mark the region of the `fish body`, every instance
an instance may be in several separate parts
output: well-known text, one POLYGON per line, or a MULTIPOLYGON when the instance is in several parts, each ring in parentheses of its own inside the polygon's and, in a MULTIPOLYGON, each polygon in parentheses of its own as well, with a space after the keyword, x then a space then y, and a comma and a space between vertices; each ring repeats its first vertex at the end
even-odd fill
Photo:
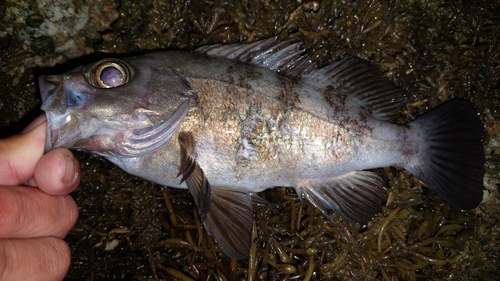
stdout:
POLYGON ((64 147, 87 151, 103 156, 128 172, 157 183, 178 188, 188 188, 193 195, 206 228, 219 242, 230 257, 241 258, 247 256, 253 219, 251 194, 276 186, 295 187, 298 193, 328 215, 331 210, 352 222, 366 222, 379 211, 385 197, 384 183, 378 175, 366 169, 391 166, 406 168, 453 205, 466 209, 477 207, 482 197, 483 158, 482 143, 483 127, 472 104, 463 100, 454 100, 406 125, 393 124, 403 104, 402 93, 373 66, 357 58, 347 58, 320 69, 310 62, 298 43, 278 42, 276 37, 256 43, 205 47, 196 52, 164 51, 123 59, 106 59, 59 76, 40 77, 43 106, 49 121, 47 148, 64 147))
MULTIPOLYGON (((377 120, 356 104, 344 99, 325 100, 324 96, 312 85, 298 81, 270 70, 230 61, 220 64, 220 59, 187 52, 165 52, 150 55, 151 61, 169 61, 169 68, 177 68, 192 88, 197 90, 197 99, 190 101, 190 109, 177 132, 191 131, 195 140, 196 159, 204 169, 212 185, 236 188, 252 192, 258 192, 273 186, 297 187, 302 181, 335 177, 351 171, 403 164, 405 156, 401 152, 411 146, 417 151, 416 142, 407 142, 409 131, 403 127, 377 120), (233 81, 246 81, 242 85, 233 81), (333 101, 333 106, 324 106, 333 101), (251 74, 254 79, 247 79, 251 74)), ((187 188, 175 177, 179 171, 180 155, 176 133, 171 141, 155 153, 138 157, 106 156, 112 161, 129 172, 158 183, 174 187, 187 188)), ((89 150, 84 143, 80 143, 82 149, 89 150)))

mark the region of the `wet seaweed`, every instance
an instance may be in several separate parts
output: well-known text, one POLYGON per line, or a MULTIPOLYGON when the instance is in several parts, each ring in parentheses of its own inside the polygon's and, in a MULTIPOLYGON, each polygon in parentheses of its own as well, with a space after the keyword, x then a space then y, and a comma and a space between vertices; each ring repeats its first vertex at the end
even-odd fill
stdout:
MULTIPOLYGON (((292 189, 274 188, 262 194, 271 204, 255 204, 254 238, 249 259, 238 261, 228 259, 201 226, 189 192, 159 186, 127 174, 103 159, 85 154, 76 153, 82 164, 82 185, 72 194, 81 210, 79 220, 66 239, 71 247, 73 261, 66 280, 394 280, 495 280, 499 274, 500 230, 500 198, 497 189, 500 179, 500 4, 494 1, 369 1, 319 0, 305 1, 288 0, 234 1, 173 1, 93 1, 110 9, 103 18, 111 19, 117 14, 117 20, 96 34, 96 24, 90 24, 84 48, 98 54, 130 53, 161 49, 192 49, 206 44, 248 42, 277 35, 282 39, 290 38, 302 41, 318 65, 324 65, 348 55, 360 56, 385 71, 386 76, 405 91, 407 103, 399 119, 400 123, 408 123, 449 98, 465 98, 472 101, 479 110, 487 132, 485 143, 486 160, 485 201, 473 211, 461 211, 444 202, 406 171, 392 168, 380 169, 376 172, 387 181, 389 189, 388 200, 381 213, 366 225, 347 223, 337 216, 327 219, 309 204, 300 200, 292 189)), ((20 118, 41 105, 34 82, 33 66, 49 66, 68 60, 73 53, 38 54, 15 34, 35 24, 30 21, 2 20, 0 24, 0 126, 16 127, 20 118)), ((0 2, 0 16, 4 18, 11 2, 0 2)), ((90 21, 99 21, 99 17, 91 17, 90 21)))

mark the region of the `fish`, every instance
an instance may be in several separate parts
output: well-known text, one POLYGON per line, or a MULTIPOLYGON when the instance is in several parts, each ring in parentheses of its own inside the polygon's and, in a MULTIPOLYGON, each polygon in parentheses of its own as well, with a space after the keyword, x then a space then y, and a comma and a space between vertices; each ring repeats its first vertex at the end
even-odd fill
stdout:
POLYGON ((259 200, 256 193, 275 187, 293 187, 300 198, 308 201, 328 218, 338 214, 347 222, 366 223, 379 213, 387 195, 386 182, 372 169, 391 166, 406 169, 450 204, 461 209, 473 209, 480 204, 483 194, 484 161, 483 140, 484 128, 477 110, 471 102, 463 99, 451 99, 407 124, 396 124, 405 102, 403 91, 392 83, 377 67, 358 57, 347 57, 318 68, 301 42, 271 38, 255 42, 204 46, 194 51, 168 50, 123 58, 109 58, 85 65, 63 74, 39 77, 39 87, 48 124, 45 150, 62 147, 89 152, 104 157, 127 172, 153 182, 171 187, 188 189, 195 201, 200 219, 208 233, 217 240, 223 252, 230 258, 241 259, 248 257, 254 220, 252 203, 259 200))

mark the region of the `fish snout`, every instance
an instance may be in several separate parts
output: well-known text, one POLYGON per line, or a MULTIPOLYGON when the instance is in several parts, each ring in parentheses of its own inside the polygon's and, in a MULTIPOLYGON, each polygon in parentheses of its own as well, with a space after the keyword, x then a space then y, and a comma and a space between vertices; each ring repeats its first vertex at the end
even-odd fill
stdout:
POLYGON ((38 80, 39 84, 39 89, 41 94, 42 100, 42 102, 44 102, 60 87, 63 80, 61 76, 59 75, 50 75, 48 76, 40 76, 38 80))
POLYGON ((67 116, 66 107, 63 99, 60 98, 61 90, 63 86, 63 76, 59 75, 52 75, 48 76, 40 76, 38 80, 39 84, 39 90, 41 95, 42 101, 41 109, 45 112, 47 119, 47 127, 45 149, 46 152, 61 145, 58 145, 61 127, 63 127, 67 116))

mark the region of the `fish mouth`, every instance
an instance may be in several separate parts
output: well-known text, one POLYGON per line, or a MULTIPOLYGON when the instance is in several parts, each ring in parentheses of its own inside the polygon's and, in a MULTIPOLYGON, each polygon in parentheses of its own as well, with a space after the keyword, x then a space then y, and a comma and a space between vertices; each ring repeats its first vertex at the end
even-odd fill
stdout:
POLYGON ((46 138, 45 142, 44 151, 45 153, 53 149, 54 147, 52 140, 53 140, 53 136, 55 136, 59 135, 59 130, 57 129, 55 130, 51 129, 51 123, 47 120, 49 120, 49 116, 46 112, 47 121, 48 123, 46 133, 46 138))
POLYGON ((45 144, 44 151, 47 152, 56 147, 56 141, 59 135, 62 124, 61 121, 61 113, 67 110, 60 108, 57 110, 60 105, 57 98, 57 93, 61 90, 62 80, 63 80, 61 76, 51 75, 53 76, 40 76, 38 80, 39 85, 39 89, 41 96, 42 100, 42 104, 41 109, 45 112, 47 121, 46 139, 45 144))

